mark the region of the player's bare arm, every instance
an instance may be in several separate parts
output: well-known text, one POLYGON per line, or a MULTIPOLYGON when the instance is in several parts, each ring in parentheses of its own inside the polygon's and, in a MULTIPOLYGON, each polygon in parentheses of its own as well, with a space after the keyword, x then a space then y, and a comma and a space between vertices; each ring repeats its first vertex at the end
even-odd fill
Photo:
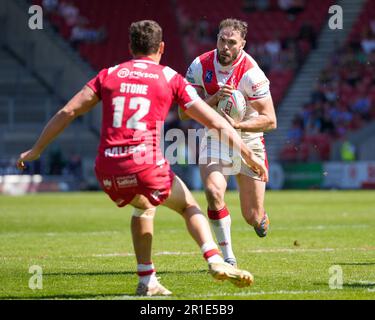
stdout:
POLYGON ((275 111, 272 98, 271 96, 254 101, 251 105, 259 113, 259 117, 254 117, 248 120, 236 123, 234 120, 227 115, 223 113, 223 115, 227 120, 234 128, 242 131, 255 132, 264 132, 276 129, 277 123, 275 111))
POLYGON ((72 122, 75 118, 84 114, 91 110, 97 103, 99 99, 95 93, 89 87, 85 86, 82 90, 77 93, 63 108, 58 111, 46 125, 37 141, 31 149, 21 154, 17 162, 17 167, 22 171, 25 167, 24 161, 33 161, 39 158, 44 149, 72 122))
MULTIPOLYGON (((178 112, 180 120, 187 120, 191 119, 183 109, 179 107, 178 110, 178 112)), ((198 86, 194 86, 194 87, 196 90, 196 91, 201 98, 204 99, 204 90, 203 88, 198 86)))
POLYGON ((233 127, 229 125, 227 121, 211 108, 207 107, 209 106, 200 99, 192 104, 185 112, 188 116, 210 129, 215 129, 219 131, 229 140, 230 146, 238 150, 241 150, 241 153, 246 162, 254 171, 258 173, 263 181, 268 182, 268 172, 263 162, 259 160, 257 156, 249 149, 238 134, 233 127))

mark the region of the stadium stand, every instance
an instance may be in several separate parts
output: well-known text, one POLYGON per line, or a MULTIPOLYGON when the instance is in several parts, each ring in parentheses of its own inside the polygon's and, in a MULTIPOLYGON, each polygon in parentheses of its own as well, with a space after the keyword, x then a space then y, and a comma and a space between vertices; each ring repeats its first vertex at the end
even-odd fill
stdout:
MULTIPOLYGON (((70 41, 74 25, 83 19, 87 19, 86 22, 88 28, 92 30, 105 30, 105 36, 97 41, 78 43, 77 48, 83 57, 88 60, 93 67, 97 70, 117 64, 130 58, 128 47, 128 29, 132 21, 143 19, 154 19, 160 22, 161 26, 164 27, 164 37, 168 46, 164 59, 172 67, 181 72, 184 72, 185 66, 184 56, 179 38, 178 27, 175 14, 171 5, 171 1, 167 0, 140 2, 133 2, 131 5, 131 10, 125 10, 123 0, 112 0, 108 2, 87 0, 73 1, 63 1, 58 1, 57 7, 54 12, 48 14, 48 16, 64 38, 70 41), (61 14, 60 4, 70 5, 76 9, 77 19, 69 24, 61 14)), ((35 0, 35 4, 43 5, 43 0, 35 0)))
POLYGON ((302 107, 300 112, 295 116, 292 126, 289 130, 287 142, 281 152, 280 158, 284 161, 308 161, 331 160, 331 145, 338 140, 348 143, 347 135, 364 127, 375 119, 375 25, 375 3, 368 0, 344 45, 336 50, 322 71, 314 89, 311 93, 310 101, 302 107))
POLYGON ((190 2, 178 0, 178 19, 182 24, 184 47, 188 54, 188 62, 196 56, 215 47, 217 30, 217 26, 222 19, 228 18, 228 11, 231 17, 236 17, 248 22, 249 30, 247 37, 247 50, 255 59, 265 71, 271 82, 271 89, 276 106, 280 102, 299 67, 315 44, 315 40, 325 19, 331 0, 307 1, 302 1, 302 10, 297 14, 293 15, 281 9, 278 1, 264 1, 269 5, 258 10, 255 3, 250 9, 244 1, 238 0, 223 3, 216 5, 214 1, 206 0, 190 2))
MULTIPOLYGON (((281 100, 294 76, 296 71, 314 45, 316 37, 325 18, 331 0, 306 1, 301 12, 291 19, 291 14, 281 9, 277 1, 270 1, 266 11, 247 11, 242 1, 225 2, 218 6, 213 0, 191 1, 171 1, 165 0, 157 2, 149 1, 146 6, 142 4, 133 4, 131 12, 123 9, 123 3, 118 0, 114 0, 109 3, 85 0, 68 2, 55 0, 58 4, 53 12, 47 13, 50 19, 66 40, 70 41, 74 25, 80 21, 80 17, 86 19, 87 27, 93 30, 105 29, 106 37, 96 41, 78 43, 77 47, 82 56, 89 61, 96 70, 113 65, 129 58, 127 42, 118 40, 133 20, 146 18, 159 20, 162 26, 169 26, 165 29, 165 38, 168 45, 164 60, 179 72, 184 73, 187 65, 193 58, 201 53, 214 48, 217 34, 216 28, 220 21, 228 16, 229 11, 231 16, 243 19, 249 23, 248 50, 260 64, 271 80, 273 96, 276 104, 281 100), (73 22, 68 23, 61 13, 60 4, 69 5, 77 9, 73 11, 73 22)), ((34 3, 43 5, 43 0, 36 0, 34 3)))
POLYGON ((31 128, 36 125, 40 125, 48 119, 54 110, 53 101, 57 105, 56 98, 50 94, 48 88, 41 83, 19 60, 17 60, 13 54, 4 48, 0 48, 0 67, 1 71, 0 76, 0 135, 1 154, 4 155, 16 155, 20 148, 25 146, 25 140, 21 137, 19 132, 17 135, 17 128, 31 128))

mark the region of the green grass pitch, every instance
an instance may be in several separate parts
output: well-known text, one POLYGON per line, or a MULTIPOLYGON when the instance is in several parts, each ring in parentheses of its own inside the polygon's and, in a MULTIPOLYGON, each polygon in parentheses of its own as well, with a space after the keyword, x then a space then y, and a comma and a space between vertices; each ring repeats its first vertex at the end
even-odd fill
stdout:
MULTIPOLYGON (((230 283, 215 281, 208 275, 206 264, 198 248, 186 231, 183 218, 161 206, 157 212, 153 247, 154 259, 162 283, 174 293, 171 299, 375 299, 375 193, 371 191, 283 191, 279 192, 267 191, 266 205, 271 221, 271 231, 266 238, 260 239, 241 217, 237 193, 227 193, 226 200, 232 215, 233 246, 240 266, 252 272, 255 277, 255 285, 241 290, 230 283), (330 267, 340 265, 343 277, 343 288, 331 289, 329 285, 335 275, 330 267)), ((133 295, 137 282, 135 258, 133 254, 130 231, 130 208, 117 209, 104 194, 99 193, 42 194, 19 197, 0 196, 0 299, 139 299, 133 295), (43 289, 29 289, 29 266, 41 265, 43 273, 43 289)), ((202 193, 196 193, 202 208, 206 208, 206 202, 202 193)))

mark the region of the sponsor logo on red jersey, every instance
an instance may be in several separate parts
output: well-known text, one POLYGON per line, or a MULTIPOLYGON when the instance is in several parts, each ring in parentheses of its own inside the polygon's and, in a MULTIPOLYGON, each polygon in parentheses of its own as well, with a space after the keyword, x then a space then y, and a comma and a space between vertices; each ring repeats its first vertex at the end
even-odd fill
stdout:
POLYGON ((135 79, 142 78, 159 79, 159 75, 155 73, 151 73, 139 71, 134 71, 136 70, 131 71, 127 68, 123 68, 119 70, 117 74, 119 78, 131 78, 135 79))
POLYGON ((112 181, 109 179, 103 179, 103 186, 107 189, 111 189, 112 187, 112 181))
POLYGON ((130 175, 128 176, 124 176, 116 177, 116 183, 119 189, 120 188, 125 188, 134 187, 138 185, 137 179, 136 175, 130 175))

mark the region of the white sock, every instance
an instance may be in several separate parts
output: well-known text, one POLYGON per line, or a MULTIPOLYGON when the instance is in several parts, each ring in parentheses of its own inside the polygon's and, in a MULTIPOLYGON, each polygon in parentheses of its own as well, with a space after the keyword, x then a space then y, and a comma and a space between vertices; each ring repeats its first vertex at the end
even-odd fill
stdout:
POLYGON ((212 241, 208 242, 206 242, 206 243, 202 245, 201 250, 205 259, 206 259, 208 263, 212 263, 223 262, 223 258, 220 256, 218 248, 216 244, 212 241))
POLYGON ((156 277, 156 271, 154 266, 153 263, 148 263, 150 264, 138 264, 137 267, 137 273, 139 277, 139 281, 148 286, 151 286, 157 283, 158 283, 158 281, 156 277))
POLYGON ((229 214, 225 217, 220 219, 215 220, 211 219, 210 220, 211 225, 214 232, 222 253, 224 257, 224 260, 229 259, 227 258, 235 259, 235 257, 232 249, 231 236, 231 218, 229 214))

